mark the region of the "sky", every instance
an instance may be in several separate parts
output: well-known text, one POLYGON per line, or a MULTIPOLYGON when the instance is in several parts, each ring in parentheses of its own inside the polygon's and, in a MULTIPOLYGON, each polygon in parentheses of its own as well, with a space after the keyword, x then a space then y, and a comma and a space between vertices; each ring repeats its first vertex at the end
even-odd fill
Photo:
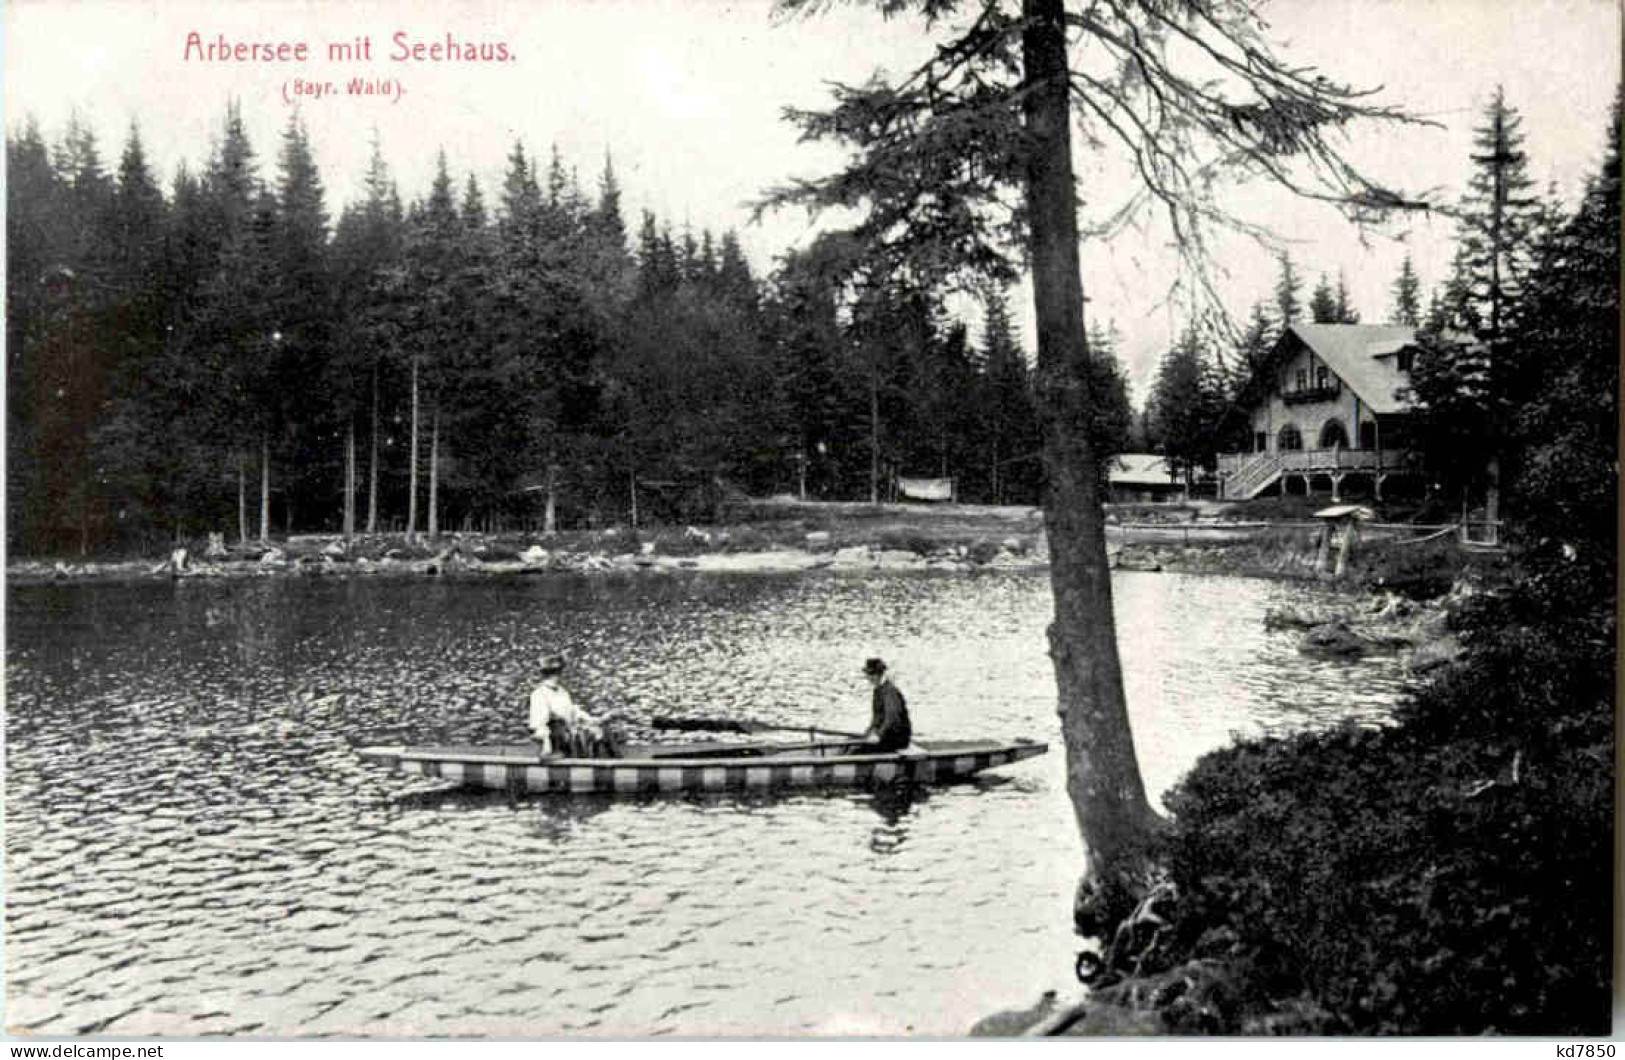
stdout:
MULTIPOLYGON (((236 0, 232 4, 132 0, 11 0, 4 13, 4 93, 8 133, 31 115, 53 141, 74 113, 98 133, 107 159, 115 161, 131 122, 139 122, 149 159, 167 181, 178 165, 203 166, 230 99, 238 99, 265 176, 272 175, 278 138, 294 105, 308 127, 333 216, 357 193, 375 133, 405 198, 423 194, 442 147, 459 182, 470 172, 493 194, 515 140, 544 156, 554 145, 590 189, 612 151, 630 225, 646 207, 679 228, 736 229, 759 274, 788 248, 808 242, 820 223, 793 209, 752 225, 750 204, 773 184, 832 171, 842 156, 828 145, 802 144, 780 112, 827 102, 830 82, 861 82, 877 70, 906 73, 927 54, 933 39, 916 20, 884 20, 862 3, 834 3, 814 18, 775 16, 770 0, 581 0, 315 3, 298 0, 236 0), (186 48, 193 31, 201 42, 306 44, 307 61, 209 60, 186 48), (506 45, 509 62, 393 61, 398 33, 412 44, 506 45), (355 78, 394 80, 399 96, 350 96, 345 83, 355 78), (372 61, 332 59, 328 46, 371 38, 372 61), (295 80, 333 89, 323 96, 295 95, 295 80)), ((1523 118, 1532 176, 1572 202, 1601 159, 1607 113, 1619 75, 1620 18, 1614 0, 1277 0, 1262 7, 1270 35, 1296 63, 1318 67, 1335 80, 1383 90, 1378 98, 1436 122, 1439 127, 1353 131, 1346 144, 1349 155, 1380 178, 1454 202, 1469 176, 1472 131, 1497 83, 1523 118)), ((1236 211, 1270 224, 1305 276, 1305 300, 1319 274, 1343 272, 1355 305, 1371 323, 1387 318, 1392 281, 1408 248, 1427 290, 1444 278, 1453 248, 1453 225, 1438 217, 1362 236, 1331 210, 1254 183, 1233 191, 1236 211)), ((1143 226, 1081 248, 1090 317, 1117 325, 1135 399, 1142 400, 1183 313, 1181 297, 1168 295, 1181 271, 1165 228, 1152 218, 1143 226)), ((1269 250, 1236 238, 1217 242, 1215 286, 1238 319, 1271 290, 1276 268, 1269 250)), ((1085 214, 1103 215, 1130 190, 1117 159, 1078 150, 1085 214)), ((974 307, 955 302, 975 331, 974 307)), ((1032 315, 1022 312, 1031 351, 1032 315)))

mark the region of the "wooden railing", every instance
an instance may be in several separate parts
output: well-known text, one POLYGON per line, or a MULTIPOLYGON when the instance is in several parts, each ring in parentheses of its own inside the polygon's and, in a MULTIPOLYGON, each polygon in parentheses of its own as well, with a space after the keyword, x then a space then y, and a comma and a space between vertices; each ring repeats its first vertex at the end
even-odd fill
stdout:
POLYGON ((1224 485, 1224 496, 1228 499, 1245 499, 1253 496, 1272 481, 1280 472, 1280 462, 1275 453, 1262 452, 1251 454, 1237 454, 1245 458, 1237 462, 1227 470, 1223 462, 1225 458, 1221 457, 1220 475, 1224 485))
POLYGON ((1328 449, 1313 449, 1219 455, 1217 465, 1225 498, 1244 499, 1253 496, 1281 473, 1337 473, 1357 471, 1376 472, 1396 470, 1408 465, 1409 453, 1401 450, 1354 449, 1336 447, 1328 449))
POLYGON ((1334 402, 1341 394, 1341 382, 1334 382, 1323 385, 1294 390, 1284 391, 1281 396, 1284 404, 1288 405, 1323 402, 1334 402))
POLYGON ((1335 447, 1326 449, 1289 450, 1282 452, 1221 454, 1217 458, 1218 474, 1226 479, 1253 465, 1262 466, 1264 461, 1259 458, 1269 458, 1278 462, 1283 471, 1355 470, 1396 470, 1408 465, 1410 455, 1407 451, 1390 449, 1359 449, 1335 447))

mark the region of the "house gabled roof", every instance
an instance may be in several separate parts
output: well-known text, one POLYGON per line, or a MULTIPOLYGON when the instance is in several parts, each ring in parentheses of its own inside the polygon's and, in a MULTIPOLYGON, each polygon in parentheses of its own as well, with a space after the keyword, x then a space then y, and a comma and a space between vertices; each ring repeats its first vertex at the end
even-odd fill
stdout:
POLYGON ((1407 325, 1312 324, 1295 323, 1288 328, 1318 357, 1376 414, 1404 412, 1409 406, 1396 395, 1409 384, 1409 375, 1398 368, 1396 352, 1415 343, 1418 329, 1407 325))

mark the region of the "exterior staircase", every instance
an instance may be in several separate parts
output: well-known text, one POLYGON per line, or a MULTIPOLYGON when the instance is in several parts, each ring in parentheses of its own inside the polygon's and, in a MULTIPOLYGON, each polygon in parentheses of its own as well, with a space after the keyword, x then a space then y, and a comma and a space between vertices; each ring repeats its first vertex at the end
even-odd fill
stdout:
POLYGON ((1279 480, 1283 467, 1278 454, 1270 452, 1259 452, 1250 455, 1237 469, 1225 476, 1223 484, 1223 497, 1228 500, 1253 499, 1264 490, 1279 480))

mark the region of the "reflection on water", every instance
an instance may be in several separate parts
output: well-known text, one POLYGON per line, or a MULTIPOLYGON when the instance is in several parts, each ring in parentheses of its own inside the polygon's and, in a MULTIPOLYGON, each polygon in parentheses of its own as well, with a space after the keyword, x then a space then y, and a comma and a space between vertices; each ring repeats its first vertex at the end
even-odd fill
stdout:
MULTIPOLYGON (((350 745, 365 740, 497 742, 522 736, 525 694, 541 652, 564 650, 581 697, 644 718, 672 712, 862 729, 869 707, 861 660, 875 654, 892 661, 921 737, 1031 735, 1058 747, 1052 676, 1045 650, 1049 584, 1041 572, 991 572, 969 576, 540 578, 512 581, 198 583, 16 588, 8 595, 7 1025, 37 1033, 343 1035, 962 1033, 975 1018, 1063 981, 1071 962, 1068 914, 1078 849, 1059 752, 966 783, 929 790, 628 799, 518 799, 390 776, 355 759, 350 745)), ((1149 789, 1160 794, 1202 753, 1243 734, 1383 716, 1399 686, 1393 658, 1346 664, 1300 657, 1293 634, 1263 630, 1263 610, 1302 589, 1231 579, 1124 573, 1114 582, 1132 719, 1149 789)))

